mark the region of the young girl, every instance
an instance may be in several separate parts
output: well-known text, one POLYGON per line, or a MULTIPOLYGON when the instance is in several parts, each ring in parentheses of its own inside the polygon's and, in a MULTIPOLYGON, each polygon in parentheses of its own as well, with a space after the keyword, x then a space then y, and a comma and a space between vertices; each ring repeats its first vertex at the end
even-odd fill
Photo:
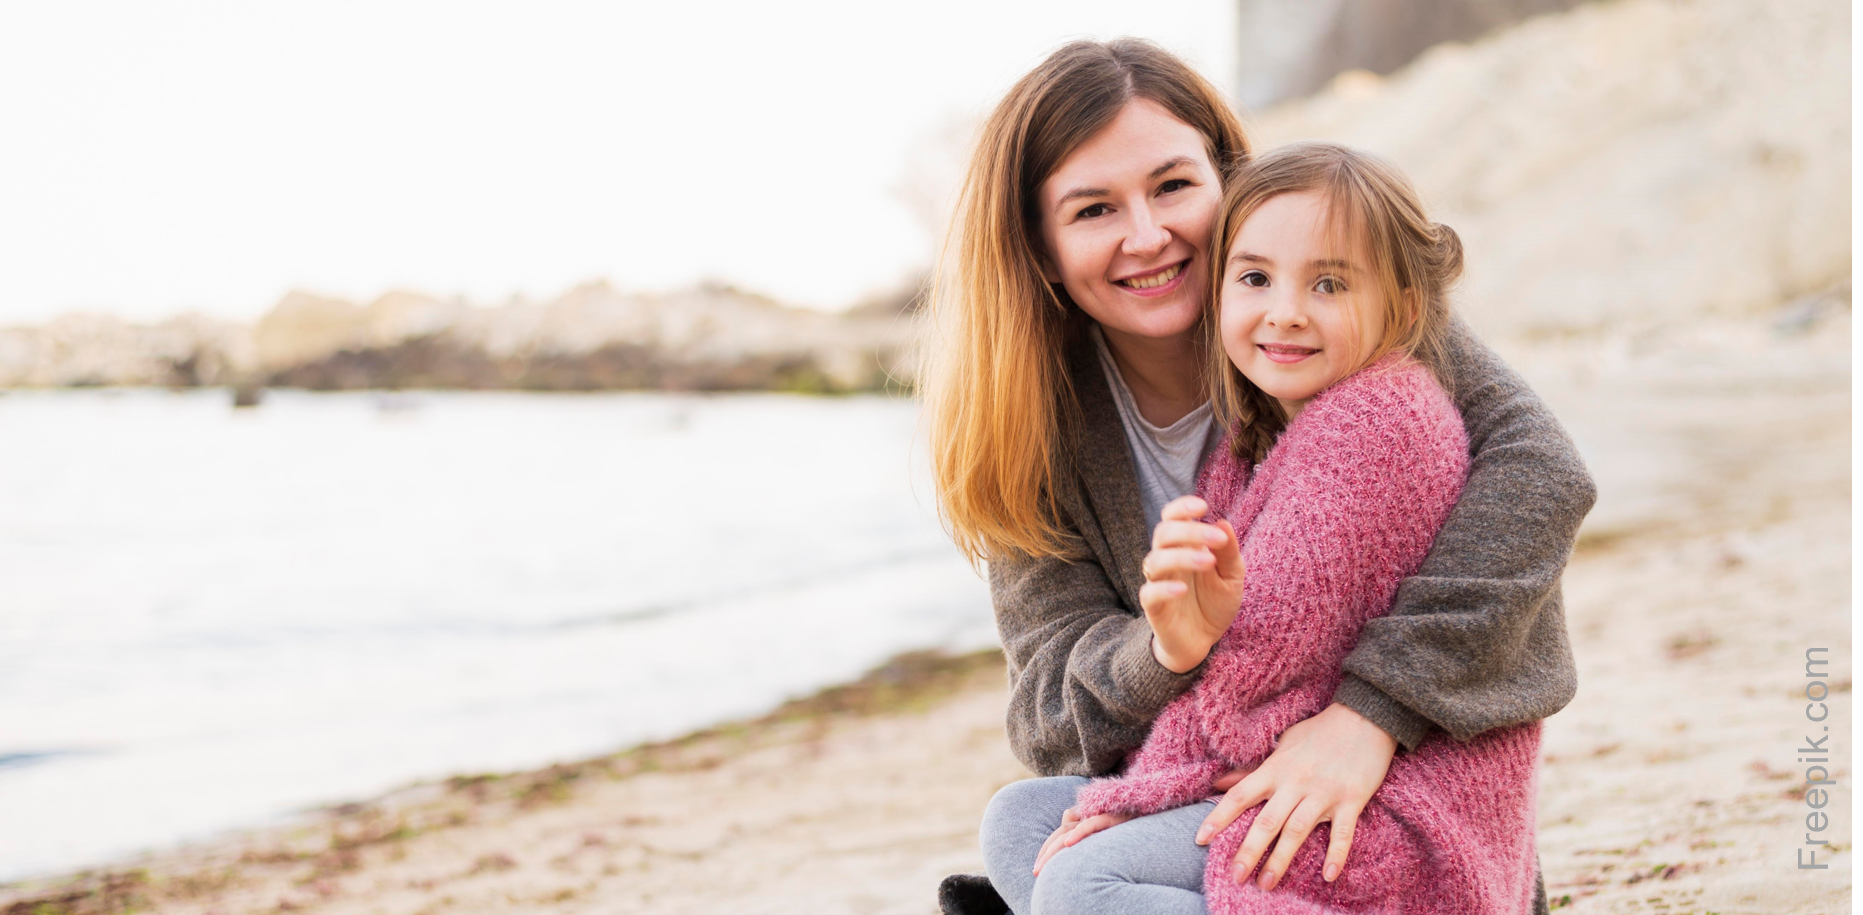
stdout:
MULTIPOLYGON (((1392 761, 1384 782, 1358 816, 1349 869, 1321 868, 1329 833, 1317 830, 1293 856, 1285 874, 1263 874, 1264 889, 1231 866, 1262 807, 1245 812, 1214 836, 1193 835, 1209 812, 1217 777, 1265 760, 1285 729, 1324 708, 1341 681, 1341 665, 1367 621, 1390 610, 1400 580, 1416 572, 1459 495, 1468 471, 1468 440, 1449 396, 1426 368, 1449 318, 1445 292, 1461 271, 1461 247, 1453 231, 1425 219, 1413 190, 1389 165, 1344 147, 1310 143, 1274 151, 1245 166, 1229 183, 1212 240, 1218 319, 1209 321, 1218 411, 1229 434, 1200 476, 1198 494, 1167 505, 1145 563, 1141 601, 1147 615, 1188 611, 1221 634, 1200 683, 1165 708, 1121 775, 1082 784, 1076 797, 1079 825, 1041 850, 1031 905, 1035 912, 1381 912, 1515 915, 1531 907, 1539 722, 1496 728, 1463 743, 1438 732, 1392 761)), ((1273 816, 1314 819, 1318 812, 1299 809, 1273 816)))

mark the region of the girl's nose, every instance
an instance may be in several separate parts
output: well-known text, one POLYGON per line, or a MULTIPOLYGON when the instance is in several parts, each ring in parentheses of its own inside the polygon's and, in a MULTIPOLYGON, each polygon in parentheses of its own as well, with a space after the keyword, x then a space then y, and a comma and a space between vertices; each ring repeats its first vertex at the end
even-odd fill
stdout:
POLYGON ((1278 328, 1295 329, 1305 327, 1307 323, 1307 318, 1298 296, 1284 294, 1273 297, 1263 319, 1270 325, 1278 328))
POLYGON ((1171 242, 1171 233, 1159 224, 1147 203, 1131 207, 1132 219, 1131 231, 1122 247, 1125 254, 1140 258, 1149 258, 1161 252, 1171 242))

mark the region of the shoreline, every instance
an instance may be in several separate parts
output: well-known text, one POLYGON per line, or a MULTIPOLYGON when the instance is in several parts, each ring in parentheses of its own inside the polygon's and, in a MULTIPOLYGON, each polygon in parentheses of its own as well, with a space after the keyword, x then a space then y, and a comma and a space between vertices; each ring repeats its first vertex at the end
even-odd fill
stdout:
MULTIPOLYGON (((218 836, 79 869, 0 883, 0 915, 104 915, 171 905, 210 905, 233 891, 284 876, 322 901, 333 897, 331 879, 364 867, 367 858, 402 859, 396 848, 406 841, 570 803, 589 783, 623 781, 650 774, 675 775, 717 769, 726 759, 758 751, 819 744, 835 726, 878 716, 923 713, 961 693, 987 692, 1005 676, 1001 650, 991 648, 954 655, 936 649, 902 652, 853 680, 786 701, 765 715, 723 722, 666 740, 643 742, 609 753, 529 770, 458 775, 396 787, 373 797, 304 811, 275 826, 236 828, 218 836)), ((518 862, 510 853, 494 852, 471 860, 466 876, 512 870, 518 862)), ((289 912, 305 905, 281 895, 276 910, 289 912)))

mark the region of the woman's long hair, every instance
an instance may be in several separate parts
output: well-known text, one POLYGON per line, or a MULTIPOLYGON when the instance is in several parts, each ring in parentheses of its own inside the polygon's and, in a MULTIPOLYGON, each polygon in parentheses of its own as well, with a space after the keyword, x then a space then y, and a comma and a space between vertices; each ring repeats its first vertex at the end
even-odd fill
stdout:
POLYGON ((1441 365, 1443 342, 1451 319, 1448 293, 1463 271, 1462 241, 1450 227, 1429 220, 1413 187, 1400 171, 1379 157, 1336 144, 1300 142, 1259 155, 1230 176, 1211 238, 1211 303, 1204 320, 1215 415, 1224 428, 1233 430, 1231 445, 1235 458, 1255 462, 1262 460, 1288 422, 1280 403, 1246 378, 1228 358, 1221 341, 1218 317, 1226 276, 1225 261, 1243 222, 1267 200, 1286 193, 1316 192, 1328 201, 1327 229, 1344 251, 1362 239, 1371 258, 1370 270, 1381 286, 1385 336, 1366 359, 1366 365, 1395 350, 1407 353, 1434 370, 1441 365))
POLYGON ((1064 332, 1071 304, 1063 290, 1043 279, 1038 190, 1069 154, 1112 122, 1129 101, 1142 98, 1154 102, 1205 136, 1212 165, 1219 173, 1248 157, 1249 145, 1238 118, 1214 87, 1177 57, 1146 40, 1122 39, 1109 42, 1077 41, 1060 48, 1015 84, 986 120, 970 163, 930 299, 935 336, 920 375, 929 425, 932 465, 941 518, 960 550, 974 563, 1005 550, 1040 556, 1071 556, 1056 518, 1055 491, 1076 408, 1066 369, 1064 332))

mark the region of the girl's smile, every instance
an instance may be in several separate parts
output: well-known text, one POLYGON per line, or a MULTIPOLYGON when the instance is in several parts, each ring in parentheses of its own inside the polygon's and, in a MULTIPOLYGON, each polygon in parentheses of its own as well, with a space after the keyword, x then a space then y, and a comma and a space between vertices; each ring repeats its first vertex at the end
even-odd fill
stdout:
POLYGON ((1371 261, 1364 238, 1330 232, 1328 198, 1311 190, 1280 194, 1260 203, 1239 228, 1228 253, 1220 293, 1220 334, 1226 354, 1245 377, 1278 401, 1291 419, 1318 392, 1361 368, 1378 345, 1385 330, 1377 280, 1367 269, 1371 261))
POLYGON ((1318 348, 1292 346, 1272 344, 1257 344, 1257 347, 1263 351, 1267 358, 1277 363, 1290 364, 1298 362, 1318 352, 1318 348))

